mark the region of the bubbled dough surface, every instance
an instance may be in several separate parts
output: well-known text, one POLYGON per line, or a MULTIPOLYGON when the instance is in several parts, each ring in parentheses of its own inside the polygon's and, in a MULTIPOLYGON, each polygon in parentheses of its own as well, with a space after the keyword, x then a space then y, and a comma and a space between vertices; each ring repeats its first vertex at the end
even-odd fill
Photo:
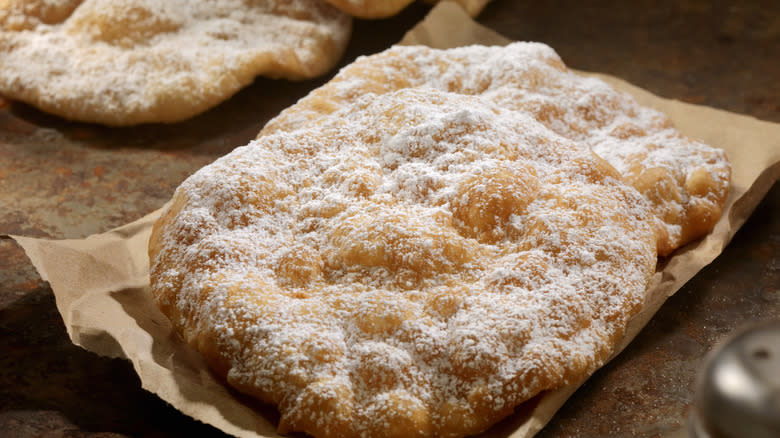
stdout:
POLYGON ((652 203, 659 255, 665 255, 709 232, 719 218, 728 192, 730 167, 723 151, 683 136, 672 125, 666 116, 652 109, 640 106, 629 95, 617 91, 598 79, 579 76, 569 71, 552 48, 540 43, 513 43, 506 47, 467 47, 443 51, 422 47, 397 47, 373 56, 363 58, 346 67, 331 81, 270 122, 259 135, 315 123, 321 115, 330 113, 367 93, 381 94, 404 88, 428 87, 461 94, 480 96, 502 107, 525 113, 555 132, 593 151, 617 169, 624 179, 652 203))
POLYGON ((655 268, 656 248, 646 200, 622 182, 614 168, 587 149, 579 147, 522 113, 500 107, 482 97, 460 95, 433 89, 404 89, 368 95, 318 118, 317 123, 290 131, 270 133, 207 166, 184 182, 154 229, 150 242, 151 278, 156 302, 188 340, 232 386, 279 407, 281 432, 303 431, 317 437, 396 436, 462 436, 482 431, 538 392, 574 382, 601 365, 622 335, 627 320, 641 308, 646 285, 655 268))
POLYGON ((149 122, 175 122, 191 117, 223 101, 248 84, 258 75, 294 79, 317 76, 333 66, 345 48, 352 24, 349 17, 320 0, 228 0, 206 1, 167 0, 62 0, 0 1, 0 56, 0 94, 29 103, 43 110, 69 119, 113 125, 130 125, 149 122))

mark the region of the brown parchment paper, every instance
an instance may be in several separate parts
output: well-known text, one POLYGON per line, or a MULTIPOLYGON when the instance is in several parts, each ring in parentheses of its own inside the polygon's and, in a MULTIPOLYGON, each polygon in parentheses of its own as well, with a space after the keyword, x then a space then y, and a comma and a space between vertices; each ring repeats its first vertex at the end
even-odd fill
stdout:
MULTIPOLYGON (((73 343, 100 355, 125 358, 131 361, 145 389, 154 393, 184 413, 238 437, 276 437, 274 409, 258 407, 214 378, 199 355, 190 349, 174 334, 169 323, 152 302, 149 288, 147 244, 153 223, 159 215, 159 210, 137 221, 107 232, 79 240, 49 240, 12 236, 24 249, 43 279, 49 282, 55 294, 57 306, 73 343)), ((677 251, 653 278, 644 310, 631 320, 626 335, 614 353, 621 351, 647 323, 663 302, 719 254, 780 175, 780 125, 732 113, 661 98, 613 77, 597 75, 617 88, 629 92, 641 103, 664 111, 684 134, 726 150, 733 167, 732 183, 723 216, 708 236, 677 251)), ((454 3, 442 2, 402 40, 401 44, 421 44, 443 48, 479 43, 492 45, 509 43, 507 39, 475 23, 454 3)), ((483 436, 525 438, 538 432, 582 382, 547 393, 520 407, 516 413, 487 431, 483 436)))

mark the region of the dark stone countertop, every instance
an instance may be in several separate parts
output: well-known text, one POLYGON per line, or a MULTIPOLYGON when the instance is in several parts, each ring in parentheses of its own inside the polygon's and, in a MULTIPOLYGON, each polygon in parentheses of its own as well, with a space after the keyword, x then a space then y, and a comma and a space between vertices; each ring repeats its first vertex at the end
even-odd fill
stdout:
MULTIPOLYGON (((115 129, 64 121, 20 104, 0 100, 0 233, 57 238, 80 238, 130 222, 161 206, 187 175, 252 138, 268 119, 327 79, 294 83, 261 79, 218 107, 182 124, 115 129)), ((662 96, 750 115, 780 123, 780 2, 670 1, 529 2, 494 0, 477 20, 512 39, 542 41, 554 47, 570 67, 612 74, 662 96)), ((718 340, 747 322, 780 317, 780 187, 776 184, 722 255, 673 296, 621 356, 597 372, 567 403, 540 435, 545 438, 575 436, 600 437, 658 437, 681 427, 691 406, 695 376, 704 356, 718 340)), ((189 419, 142 388, 128 361, 98 357, 69 343, 50 288, 38 275, 21 249, 8 239, 0 242, 0 437, 127 437, 224 436, 219 431, 189 419)), ((386 48, 424 16, 428 7, 416 3, 395 18, 374 22, 358 21, 344 62, 386 48)))

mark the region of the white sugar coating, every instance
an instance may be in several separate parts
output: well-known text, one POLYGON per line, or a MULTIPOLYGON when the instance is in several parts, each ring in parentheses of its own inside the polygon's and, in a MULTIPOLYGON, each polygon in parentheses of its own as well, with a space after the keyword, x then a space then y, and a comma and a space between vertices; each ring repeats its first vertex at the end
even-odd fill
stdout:
POLYGON ((577 381, 601 365, 622 335, 628 319, 641 309, 647 283, 655 268, 656 251, 648 201, 623 182, 615 169, 587 149, 553 132, 523 112, 502 107, 481 96, 468 96, 422 87, 366 95, 294 129, 269 133, 198 171, 178 188, 171 206, 156 225, 150 243, 152 289, 160 307, 183 334, 234 387, 279 407, 281 432, 303 431, 317 437, 399 436, 462 436, 482 431, 539 392, 577 381))
POLYGON ((179 0, 99 0, 25 1, 13 0, 0 14, 0 93, 70 119, 114 125, 129 125, 148 122, 171 122, 185 119, 216 105, 253 81, 257 75, 293 79, 311 78, 325 72, 336 63, 347 43, 351 22, 348 16, 319 0, 271 0, 256 2, 244 0, 191 1, 179 0))
POLYGON ((639 105, 628 95, 615 90, 597 78, 580 76, 569 71, 554 50, 542 43, 514 43, 504 47, 471 46, 447 50, 437 50, 424 47, 395 47, 376 55, 365 57, 346 67, 329 83, 309 95, 268 124, 259 135, 315 123, 321 115, 362 98, 405 88, 429 88, 469 95, 477 95, 502 107, 526 113, 556 133, 592 150, 618 170, 625 180, 649 200, 657 222, 659 254, 666 255, 678 247, 704 235, 713 227, 719 216, 728 191, 730 167, 723 151, 683 136, 672 125, 666 116, 655 110, 639 105))

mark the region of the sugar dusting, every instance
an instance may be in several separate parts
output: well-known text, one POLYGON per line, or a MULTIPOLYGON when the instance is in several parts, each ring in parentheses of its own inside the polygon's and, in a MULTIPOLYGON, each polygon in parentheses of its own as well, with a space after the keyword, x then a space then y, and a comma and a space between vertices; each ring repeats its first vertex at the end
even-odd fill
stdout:
MULTIPOLYGON (((554 132, 524 112, 493 102, 491 98, 443 91, 446 85, 364 94, 326 114, 290 122, 294 128, 273 130, 199 171, 178 188, 172 209, 152 236, 152 283, 158 303, 192 344, 223 366, 229 383, 279 407, 282 431, 302 430, 315 436, 460 436, 480 432, 537 393, 575 381, 600 366, 622 334, 627 320, 641 308, 646 284, 656 265, 655 234, 645 219, 650 213, 648 201, 622 182, 615 170, 576 142, 554 132)), ((430 62, 430 73, 443 83, 478 80, 467 74, 438 75, 430 62)), ((335 91, 346 93, 358 80, 343 83, 335 91)))
POLYGON ((320 0, 295 0, 252 2, 244 0, 194 1, 174 0, 134 0, 130 1, 92 0, 60 2, 59 6, 37 0, 30 2, 14 2, 0 14, 0 92, 66 118, 115 125, 127 125, 148 122, 170 122, 188 118, 228 98, 259 75, 297 79, 314 77, 331 68, 341 54, 350 33, 350 18, 320 0))

